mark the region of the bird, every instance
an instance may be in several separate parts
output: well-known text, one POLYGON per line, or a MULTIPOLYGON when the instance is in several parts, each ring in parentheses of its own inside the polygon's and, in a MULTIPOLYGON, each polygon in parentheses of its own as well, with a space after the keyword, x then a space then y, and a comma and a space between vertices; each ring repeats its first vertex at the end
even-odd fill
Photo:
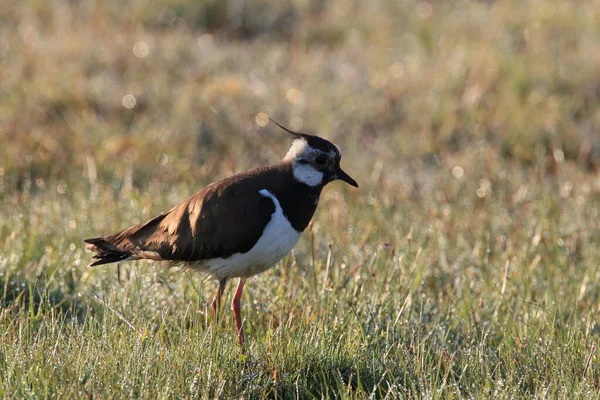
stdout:
POLYGON ((293 139, 289 150, 280 162, 240 173, 208 185, 170 210, 148 221, 111 234, 84 240, 89 250, 95 253, 89 267, 112 263, 137 260, 167 261, 169 266, 178 265, 201 272, 218 281, 218 290, 211 304, 211 313, 216 317, 227 284, 231 279, 240 278, 231 305, 235 320, 237 338, 240 346, 244 346, 245 340, 242 328, 241 307, 242 290, 247 279, 272 267, 292 250, 311 220, 316 209, 324 186, 333 181, 340 180, 358 188, 358 183, 340 167, 341 153, 333 143, 319 136, 293 131, 268 118, 293 139))

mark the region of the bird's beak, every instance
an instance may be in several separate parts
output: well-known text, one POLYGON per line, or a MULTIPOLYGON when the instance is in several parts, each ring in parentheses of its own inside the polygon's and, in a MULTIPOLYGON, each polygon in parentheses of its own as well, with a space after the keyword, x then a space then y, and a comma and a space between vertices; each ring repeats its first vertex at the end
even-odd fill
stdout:
POLYGON ((335 174, 335 180, 339 179, 353 186, 358 188, 358 185, 356 181, 352 178, 338 166, 336 171, 335 174))

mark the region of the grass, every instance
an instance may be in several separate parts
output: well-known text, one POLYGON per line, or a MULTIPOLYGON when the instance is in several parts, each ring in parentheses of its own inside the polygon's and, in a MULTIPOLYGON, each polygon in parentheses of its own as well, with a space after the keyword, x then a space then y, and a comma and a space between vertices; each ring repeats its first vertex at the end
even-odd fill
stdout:
POLYGON ((600 285, 600 151, 599 8, 594 1, 412 2, 309 2, 217 1, 49 2, 30 0, 0 6, 0 396, 8 398, 398 398, 600 398, 600 285), (143 262, 89 269, 82 239, 129 226, 164 211, 213 180, 283 157, 289 141, 272 126, 260 127, 254 117, 263 111, 296 129, 318 132, 342 146, 344 168, 361 184, 358 190, 336 183, 326 187, 313 222, 290 257, 247 284, 242 303, 247 344, 245 354, 237 345, 232 314, 225 306, 218 323, 206 315, 216 284, 192 273, 143 262))

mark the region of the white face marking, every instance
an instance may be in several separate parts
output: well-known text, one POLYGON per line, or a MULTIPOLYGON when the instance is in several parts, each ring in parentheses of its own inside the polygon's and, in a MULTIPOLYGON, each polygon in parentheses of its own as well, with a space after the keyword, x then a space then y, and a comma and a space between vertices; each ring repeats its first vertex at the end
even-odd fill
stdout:
POLYGON ((269 197, 275 205, 275 211, 272 215, 271 219, 264 229, 263 233, 255 245, 247 253, 237 253, 227 258, 213 258, 192 266, 208 273, 219 279, 237 277, 249 277, 264 271, 268 269, 290 252, 301 236, 301 232, 296 231, 284 215, 280 204, 276 197, 266 188, 259 191, 262 196, 269 197))
POLYGON ((293 166, 293 173, 296 180, 312 187, 318 186, 322 184, 324 175, 323 173, 319 171, 309 164, 300 163, 296 161, 302 158, 314 159, 319 154, 323 154, 321 151, 311 148, 305 140, 301 139, 295 139, 284 159, 292 162, 293 166))
POLYGON ((310 150, 311 150, 306 141, 302 139, 297 139, 293 141, 293 142, 288 152, 284 158, 284 160, 292 160, 298 159, 300 155, 306 154, 310 150))
POLYGON ((324 174, 322 172, 318 171, 308 164, 293 163, 293 173, 296 180, 305 184, 312 187, 318 186, 322 183, 324 174))

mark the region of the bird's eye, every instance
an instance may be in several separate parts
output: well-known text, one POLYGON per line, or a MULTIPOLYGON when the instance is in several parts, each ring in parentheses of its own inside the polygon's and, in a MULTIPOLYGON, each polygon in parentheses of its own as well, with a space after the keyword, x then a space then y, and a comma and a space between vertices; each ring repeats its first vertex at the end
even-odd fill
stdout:
POLYGON ((316 157, 315 162, 320 165, 325 164, 327 160, 327 156, 325 155, 320 155, 316 157))

